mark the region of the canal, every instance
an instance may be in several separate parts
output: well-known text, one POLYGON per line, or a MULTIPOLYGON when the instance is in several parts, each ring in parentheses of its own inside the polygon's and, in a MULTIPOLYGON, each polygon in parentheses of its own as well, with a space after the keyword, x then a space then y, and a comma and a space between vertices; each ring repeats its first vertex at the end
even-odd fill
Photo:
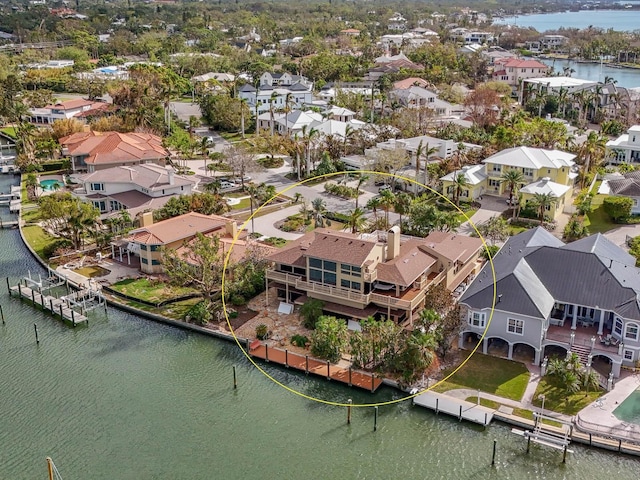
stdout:
MULTIPOLYGON (((51 455, 64 479, 148 479, 155 478, 200 479, 401 478, 485 479, 562 478, 600 479, 609 476, 619 480, 636 479, 640 460, 572 445, 575 452, 563 466, 560 452, 537 446, 527 456, 523 439, 510 433, 509 428, 498 423, 484 429, 413 407, 407 402, 380 408, 378 431, 373 433, 373 409, 354 409, 351 426, 346 425, 346 410, 301 399, 271 382, 249 364, 235 345, 156 323, 109 308, 108 313, 92 311, 90 327, 72 329, 15 298, 8 298, 4 277, 9 276, 13 282, 28 271, 42 271, 22 243, 16 230, 0 230, 0 303, 4 309, 6 325, 0 325, 0 480, 46 478, 45 457, 51 455), (497 468, 489 468, 493 439, 498 441, 497 468), (238 390, 233 390, 232 367, 236 365, 238 374, 238 390), (32 324, 37 323, 41 343, 36 346, 32 324)), ((267 365, 270 375, 307 394, 342 402, 351 397, 355 403, 390 400, 400 393, 384 387, 375 395, 267 365)))

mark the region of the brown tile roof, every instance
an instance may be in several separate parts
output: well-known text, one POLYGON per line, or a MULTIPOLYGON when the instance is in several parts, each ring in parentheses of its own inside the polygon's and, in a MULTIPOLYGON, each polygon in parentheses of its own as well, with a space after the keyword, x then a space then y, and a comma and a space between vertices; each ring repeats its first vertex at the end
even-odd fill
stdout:
POLYGON ((431 232, 424 240, 422 249, 426 247, 426 251, 432 250, 450 261, 458 261, 465 263, 481 248, 483 244, 481 239, 448 232, 431 232))
POLYGON ((216 230, 224 230, 225 225, 233 220, 224 217, 213 215, 209 216, 193 212, 168 219, 149 226, 140 228, 132 231, 129 240, 141 244, 166 245, 184 239, 188 239, 194 236, 198 233, 208 234, 216 230))
POLYGON ((413 86, 418 86, 427 88, 431 85, 426 80, 416 77, 411 77, 403 80, 398 81, 393 84, 394 89, 407 89, 413 86))
POLYGON ((168 157, 170 152, 162 146, 162 139, 158 136, 152 134, 142 133, 96 132, 91 131, 76 133, 60 139, 60 144, 73 156, 86 155, 85 162, 89 164, 105 164, 129 162, 136 162, 142 160, 155 160, 168 157))
POLYGON ((425 242, 421 240, 413 239, 401 244, 399 255, 395 258, 377 265, 377 279, 383 282, 404 286, 409 286, 432 266, 433 266, 438 260, 418 247, 425 242))
POLYGON ((67 110, 81 108, 85 106, 93 105, 95 103, 105 103, 103 102, 95 102, 90 100, 80 99, 74 99, 45 106, 44 108, 48 109, 67 110))
POLYGON ((198 181, 187 176, 179 175, 174 173, 174 185, 169 185, 169 171, 173 169, 150 163, 146 164, 114 167, 98 170, 94 172, 76 176, 83 183, 91 182, 110 183, 127 183, 149 189, 154 190, 158 190, 185 185, 194 185, 198 181))
POLYGON ((375 241, 363 240, 352 234, 333 231, 325 229, 319 229, 314 231, 315 237, 304 254, 307 256, 329 260, 358 266, 362 266, 368 256, 376 245, 375 241))

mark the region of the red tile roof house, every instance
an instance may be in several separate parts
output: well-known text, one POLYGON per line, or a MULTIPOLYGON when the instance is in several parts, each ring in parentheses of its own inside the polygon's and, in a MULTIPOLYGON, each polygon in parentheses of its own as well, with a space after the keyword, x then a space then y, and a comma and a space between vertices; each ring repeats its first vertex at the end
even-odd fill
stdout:
POLYGON ((152 134, 142 133, 96 132, 91 131, 76 133, 60 139, 60 143, 62 147, 62 154, 71 158, 73 172, 91 172, 118 166, 129 166, 147 163, 154 163, 162 166, 166 165, 170 152, 163 147, 161 137, 152 134))
POLYGON ((447 289, 453 290, 480 270, 482 263, 479 257, 482 246, 481 239, 443 232, 434 232, 425 238, 401 236, 399 227, 395 226, 385 233, 356 235, 323 229, 313 231, 277 251, 267 258, 275 265, 265 273, 269 287, 276 288, 278 297, 290 302, 301 304, 311 297, 324 301, 324 310, 346 318, 363 319, 370 315, 389 318, 405 326, 412 325, 414 317, 424 308, 426 291, 433 285, 443 283, 447 289))
POLYGON ((527 60, 510 58, 508 59, 496 60, 494 71, 492 75, 493 80, 505 82, 514 88, 519 86, 519 81, 523 79, 544 77, 549 69, 548 66, 536 60, 527 60))
POLYGON ((57 120, 75 118, 81 121, 88 118, 110 114, 117 109, 114 105, 104 102, 81 99, 75 99, 48 105, 42 108, 33 108, 29 109, 30 121, 36 124, 49 125, 57 120))

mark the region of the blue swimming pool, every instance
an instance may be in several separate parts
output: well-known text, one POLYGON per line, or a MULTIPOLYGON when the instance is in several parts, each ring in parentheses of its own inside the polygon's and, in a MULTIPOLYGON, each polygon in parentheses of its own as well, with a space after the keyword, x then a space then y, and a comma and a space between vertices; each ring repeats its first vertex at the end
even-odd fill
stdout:
POLYGON ((613 412, 615 417, 623 421, 633 423, 640 424, 640 390, 634 390, 613 412))
POLYGON ((54 179, 49 179, 45 180, 41 180, 40 185, 43 190, 50 191, 59 189, 63 187, 64 187, 64 183, 62 181, 54 179))

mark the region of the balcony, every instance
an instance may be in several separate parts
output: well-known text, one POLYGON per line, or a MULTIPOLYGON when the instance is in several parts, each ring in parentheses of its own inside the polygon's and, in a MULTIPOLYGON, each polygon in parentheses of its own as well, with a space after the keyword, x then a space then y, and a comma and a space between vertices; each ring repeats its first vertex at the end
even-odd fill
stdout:
POLYGON ((607 344, 601 342, 601 338, 604 341, 608 332, 602 335, 597 334, 598 327, 597 324, 590 326, 578 326, 575 330, 571 330, 571 322, 569 318, 563 325, 550 325, 543 339, 543 345, 548 343, 546 340, 557 343, 563 344, 569 349, 571 345, 571 337, 573 332, 573 345, 588 347, 591 351, 592 355, 604 354, 611 355, 619 355, 620 343, 621 339, 614 337, 616 344, 611 343, 607 344), (596 339, 592 348, 592 338, 596 339))

